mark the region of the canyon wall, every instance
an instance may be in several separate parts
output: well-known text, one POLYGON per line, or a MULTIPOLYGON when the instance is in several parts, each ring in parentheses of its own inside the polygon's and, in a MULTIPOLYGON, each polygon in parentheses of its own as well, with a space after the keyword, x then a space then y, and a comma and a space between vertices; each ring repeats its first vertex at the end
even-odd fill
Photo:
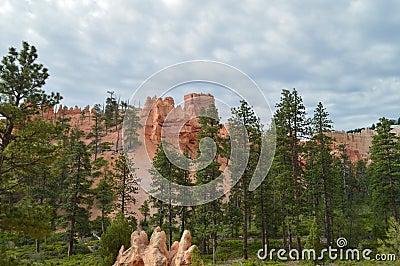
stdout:
POLYGON ((198 146, 197 135, 201 128, 198 119, 201 113, 202 108, 207 109, 211 104, 215 104, 214 96, 210 94, 199 94, 193 93, 184 96, 184 104, 175 106, 174 98, 169 97, 163 98, 148 97, 142 110, 139 115, 141 123, 144 127, 145 142, 148 154, 152 157, 159 143, 163 140, 171 144, 177 149, 188 152, 189 157, 195 156, 198 146))
MULTIPOLYGON (((333 145, 334 150, 338 150, 338 146, 341 144, 345 144, 347 153, 353 163, 359 160, 364 160, 368 162, 370 161, 370 154, 369 150, 372 144, 373 136, 377 135, 377 131, 367 128, 361 130, 361 132, 351 133, 347 133, 344 131, 334 131, 328 134, 331 137, 335 140, 333 145)), ((392 132, 400 136, 400 126, 392 126, 392 132)))

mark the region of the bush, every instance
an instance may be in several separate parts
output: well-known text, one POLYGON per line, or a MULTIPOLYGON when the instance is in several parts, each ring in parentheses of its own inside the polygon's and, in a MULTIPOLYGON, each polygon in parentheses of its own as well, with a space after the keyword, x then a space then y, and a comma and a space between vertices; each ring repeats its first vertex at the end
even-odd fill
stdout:
POLYGON ((202 260, 201 258, 199 249, 197 247, 192 251, 191 260, 192 264, 190 265, 195 266, 201 266, 202 264, 202 260))
POLYGON ((386 233, 386 239, 382 240, 378 238, 378 244, 382 245, 378 248, 378 251, 382 254, 395 254, 397 259, 400 255, 400 224, 392 217, 390 217, 389 222, 389 227, 386 233))
POLYGON ((118 252, 123 244, 126 248, 129 247, 130 242, 131 228, 128 221, 122 213, 118 213, 115 219, 107 229, 105 233, 102 234, 100 242, 100 248, 99 252, 104 262, 109 265, 113 264, 117 256, 118 252))

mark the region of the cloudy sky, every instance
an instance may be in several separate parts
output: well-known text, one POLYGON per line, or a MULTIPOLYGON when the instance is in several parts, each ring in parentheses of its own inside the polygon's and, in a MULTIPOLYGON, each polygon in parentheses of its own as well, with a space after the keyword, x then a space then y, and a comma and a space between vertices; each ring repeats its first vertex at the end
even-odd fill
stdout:
POLYGON ((156 72, 170 65, 189 60, 213 60, 232 65, 250 76, 261 88, 272 107, 279 101, 281 90, 294 88, 298 90, 311 114, 318 101, 322 101, 331 115, 335 129, 350 129, 370 125, 382 116, 397 119, 400 115, 400 5, 399 1, 351 0, 325 1, 182 1, 176 0, 154 1, 92 0, 76 1, 65 0, 51 1, 16 1, 0 0, 0 54, 5 56, 10 46, 20 48, 23 39, 36 46, 39 52, 39 61, 49 69, 51 76, 46 86, 46 91, 59 91, 64 97, 63 103, 69 106, 102 103, 107 95, 107 90, 113 90, 122 98, 127 99, 143 81, 156 72))

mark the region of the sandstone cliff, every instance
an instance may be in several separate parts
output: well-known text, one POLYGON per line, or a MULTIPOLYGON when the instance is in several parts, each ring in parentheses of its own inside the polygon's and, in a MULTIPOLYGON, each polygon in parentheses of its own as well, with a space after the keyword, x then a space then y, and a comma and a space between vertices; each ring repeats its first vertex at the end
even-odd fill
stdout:
POLYGON ((370 157, 369 148, 372 144, 372 139, 375 134, 376 136, 376 131, 369 129, 364 129, 358 133, 347 133, 344 131, 334 131, 329 134, 335 141, 333 149, 337 150, 340 144, 345 144, 347 153, 350 159, 353 163, 359 160, 364 160, 368 161, 370 157))
POLYGON ((197 118, 200 114, 202 108, 207 109, 211 104, 215 104, 215 98, 210 94, 199 94, 193 93, 184 96, 184 106, 179 105, 175 106, 174 99, 170 97, 163 98, 148 97, 142 110, 139 115, 142 123, 145 127, 144 133, 147 151, 152 157, 159 143, 163 139, 172 144, 178 149, 188 152, 191 157, 195 156, 198 147, 197 134, 201 129, 200 125, 197 118))
MULTIPOLYGON (((335 140, 333 149, 337 150, 340 144, 345 144, 347 153, 351 161, 351 162, 355 163, 359 160, 364 160, 369 162, 370 158, 369 150, 372 144, 373 135, 374 137, 377 133, 375 132, 377 131, 367 128, 361 130, 361 132, 353 133, 347 133, 344 131, 333 131, 328 135, 335 140)), ((394 126, 392 130, 393 133, 400 135, 400 126, 394 126)))

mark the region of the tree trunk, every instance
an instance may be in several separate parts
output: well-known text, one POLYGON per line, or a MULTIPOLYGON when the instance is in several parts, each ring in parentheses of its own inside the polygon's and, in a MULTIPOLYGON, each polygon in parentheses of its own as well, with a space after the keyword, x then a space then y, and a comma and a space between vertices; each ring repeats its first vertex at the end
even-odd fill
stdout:
POLYGON ((171 204, 167 205, 169 206, 169 249, 171 248, 172 244, 172 206, 171 204))
POLYGON ((247 185, 245 173, 242 178, 243 186, 242 185, 243 201, 243 259, 247 260, 248 258, 248 253, 247 240, 248 236, 247 227, 247 217, 248 213, 247 206, 247 190, 246 183, 247 185))
POLYGON ((264 248, 266 243, 265 238, 266 240, 265 233, 265 224, 264 209, 263 192, 263 185, 261 185, 260 190, 260 208, 261 222, 262 244, 262 248, 264 248))
POLYGON ((297 236, 297 249, 300 255, 301 253, 302 255, 302 248, 300 236, 297 236))
POLYGON ((287 249, 288 245, 287 240, 286 229, 286 225, 285 221, 282 221, 282 234, 284 249, 287 249))
POLYGON ((40 251, 40 239, 35 239, 35 247, 36 253, 39 253, 40 251))
POLYGON ((101 218, 101 222, 102 232, 103 234, 106 230, 105 225, 105 218, 104 209, 102 209, 101 218))
POLYGON ((324 167, 322 167, 323 188, 324 206, 324 219, 325 235, 327 239, 327 244, 330 245, 332 244, 331 229, 330 219, 329 214, 328 197, 327 188, 327 181, 326 179, 324 167))
POLYGON ((289 246, 289 250, 293 249, 293 238, 291 228, 289 223, 288 228, 288 237, 289 241, 288 242, 289 246))
MULTIPOLYGON (((181 221, 182 219, 181 224, 181 236, 183 235, 185 228, 185 217, 186 219, 185 214, 185 208, 183 205, 182 210, 182 216, 181 221)), ((145 218, 146 220, 146 217, 145 218)))
POLYGON ((213 233, 213 264, 217 264, 217 259, 216 254, 217 246, 216 233, 213 233))
POLYGON ((68 256, 71 256, 73 253, 74 238, 75 230, 75 218, 74 215, 70 221, 70 230, 69 239, 68 252, 68 256))
POLYGON ((122 191, 121 200, 121 211, 124 216, 125 210, 125 198, 126 182, 126 170, 124 166, 123 177, 122 191))
POLYGON ((217 262, 216 252, 217 248, 217 233, 216 229, 217 225, 217 216, 216 201, 214 201, 212 202, 213 210, 213 224, 214 226, 212 235, 213 243, 213 264, 216 264, 217 262))

